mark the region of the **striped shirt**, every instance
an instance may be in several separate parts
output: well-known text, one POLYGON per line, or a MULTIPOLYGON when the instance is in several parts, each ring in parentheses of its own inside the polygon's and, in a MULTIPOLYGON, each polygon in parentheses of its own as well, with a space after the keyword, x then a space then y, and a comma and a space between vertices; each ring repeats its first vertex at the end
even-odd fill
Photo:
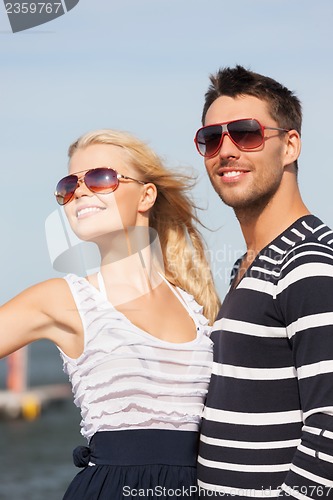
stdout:
POLYGON ((237 286, 229 290, 213 328, 214 356, 213 371, 204 414, 198 464, 199 485, 207 497, 232 496, 236 498, 267 498, 284 497, 306 499, 333 498, 333 232, 315 216, 307 215, 298 220, 260 252, 237 286))

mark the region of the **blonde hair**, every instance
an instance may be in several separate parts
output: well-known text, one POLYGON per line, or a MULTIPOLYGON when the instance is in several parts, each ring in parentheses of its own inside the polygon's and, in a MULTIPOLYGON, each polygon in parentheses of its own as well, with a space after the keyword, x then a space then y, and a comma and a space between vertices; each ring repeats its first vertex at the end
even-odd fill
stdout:
POLYGON ((132 165, 141 176, 141 180, 155 184, 158 194, 149 216, 149 225, 156 230, 160 241, 163 255, 166 278, 172 283, 190 293, 203 308, 204 313, 211 323, 215 320, 220 304, 209 265, 205 253, 205 248, 202 237, 195 225, 200 222, 196 214, 196 205, 186 193, 193 187, 193 179, 178 172, 174 172, 166 168, 157 154, 143 142, 126 132, 106 129, 89 132, 82 136, 69 147, 68 154, 70 159, 77 149, 81 149, 93 144, 108 144, 122 147, 128 153, 132 165))

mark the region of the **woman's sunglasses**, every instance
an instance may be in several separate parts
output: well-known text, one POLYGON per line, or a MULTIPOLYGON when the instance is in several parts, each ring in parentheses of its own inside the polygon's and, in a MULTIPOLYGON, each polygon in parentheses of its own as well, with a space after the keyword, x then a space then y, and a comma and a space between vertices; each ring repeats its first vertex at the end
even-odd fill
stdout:
POLYGON ((59 205, 65 205, 73 199, 75 191, 79 186, 82 179, 86 186, 91 192, 99 194, 106 194, 115 191, 119 185, 119 179, 131 180, 145 185, 145 182, 126 176, 120 174, 114 169, 105 167, 101 167, 85 171, 85 175, 79 176, 76 174, 69 175, 61 179, 58 183, 54 194, 59 205))
POLYGON ((200 154, 207 158, 212 157, 217 154, 222 145, 224 136, 227 135, 238 148, 243 151, 252 150, 261 146, 264 142, 264 129, 283 131, 281 132, 288 132, 288 130, 283 128, 269 127, 262 126, 256 119, 241 119, 233 121, 205 126, 199 129, 196 134, 194 140, 197 149, 200 154))

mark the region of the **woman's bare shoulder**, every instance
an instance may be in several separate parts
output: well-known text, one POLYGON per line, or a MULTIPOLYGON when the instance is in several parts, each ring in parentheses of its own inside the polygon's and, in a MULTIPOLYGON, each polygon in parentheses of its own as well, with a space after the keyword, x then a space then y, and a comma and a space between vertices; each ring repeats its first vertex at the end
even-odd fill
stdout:
POLYGON ((74 300, 69 286, 65 279, 61 278, 53 278, 31 285, 11 300, 29 301, 32 305, 35 301, 39 308, 47 306, 46 307, 69 301, 74 300))
POLYGON ((53 278, 31 286, 0 307, 0 357, 10 352, 39 339, 46 338, 54 342, 66 352, 78 350, 82 344, 82 323, 72 294, 69 286, 64 278, 53 278), (11 330, 11 337, 1 333, 11 330))

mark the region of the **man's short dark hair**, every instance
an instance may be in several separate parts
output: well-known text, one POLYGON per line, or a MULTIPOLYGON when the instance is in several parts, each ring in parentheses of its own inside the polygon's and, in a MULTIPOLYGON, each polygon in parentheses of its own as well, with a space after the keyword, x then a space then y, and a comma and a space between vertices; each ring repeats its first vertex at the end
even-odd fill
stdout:
POLYGON ((205 102, 202 117, 202 123, 204 124, 207 111, 210 106, 218 97, 223 96, 235 97, 248 95, 256 97, 264 101, 268 104, 268 109, 271 116, 281 128, 298 130, 296 131, 301 135, 302 115, 302 110, 300 101, 294 93, 273 79, 248 70, 238 64, 233 68, 228 67, 219 69, 217 73, 209 76, 211 83, 205 96, 205 102))

